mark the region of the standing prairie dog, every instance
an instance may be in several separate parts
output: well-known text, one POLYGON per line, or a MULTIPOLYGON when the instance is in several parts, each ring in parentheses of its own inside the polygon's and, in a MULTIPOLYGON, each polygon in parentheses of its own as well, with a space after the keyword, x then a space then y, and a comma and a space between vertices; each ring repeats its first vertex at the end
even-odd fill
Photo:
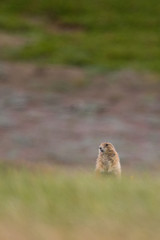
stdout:
POLYGON ((119 177, 121 176, 121 169, 120 160, 118 154, 115 149, 113 145, 112 144, 108 142, 105 142, 100 144, 99 149, 98 157, 96 163, 96 172, 108 175, 113 175, 119 177))

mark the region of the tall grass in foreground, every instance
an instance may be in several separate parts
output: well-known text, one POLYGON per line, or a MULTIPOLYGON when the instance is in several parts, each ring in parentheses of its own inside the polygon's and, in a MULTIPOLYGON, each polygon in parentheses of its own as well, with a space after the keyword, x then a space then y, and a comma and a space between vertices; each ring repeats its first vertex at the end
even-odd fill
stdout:
POLYGON ((159 225, 160 221, 160 178, 145 176, 135 176, 134 178, 124 177, 121 182, 103 177, 97 177, 90 174, 78 171, 73 173, 60 171, 49 172, 22 170, 0 170, 0 239, 6 240, 11 239, 21 240, 25 239, 43 240, 53 239, 58 240, 65 239, 69 240, 90 239, 113 239, 117 240, 148 239, 159 239, 160 231, 159 225))

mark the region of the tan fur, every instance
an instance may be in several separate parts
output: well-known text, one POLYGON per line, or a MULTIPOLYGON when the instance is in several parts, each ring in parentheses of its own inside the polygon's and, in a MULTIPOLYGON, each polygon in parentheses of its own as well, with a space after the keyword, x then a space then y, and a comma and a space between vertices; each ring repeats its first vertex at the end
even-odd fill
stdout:
POLYGON ((118 154, 115 149, 113 145, 112 144, 108 142, 105 142, 100 144, 99 149, 98 157, 96 163, 96 172, 99 173, 109 175, 113 175, 119 177, 121 176, 121 169, 120 160, 118 154))

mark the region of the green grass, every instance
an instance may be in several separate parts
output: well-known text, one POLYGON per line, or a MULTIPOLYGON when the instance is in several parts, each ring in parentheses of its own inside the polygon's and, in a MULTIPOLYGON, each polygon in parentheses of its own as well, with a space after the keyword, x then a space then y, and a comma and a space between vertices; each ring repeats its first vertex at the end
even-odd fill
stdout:
POLYGON ((93 0, 83 0, 79 2, 72 0, 67 1, 63 0, 59 1, 55 0, 53 1, 31 0, 27 1, 21 0, 7 0, 0 3, 0 28, 4 31, 21 34, 30 40, 29 43, 18 48, 16 47, 7 48, 0 56, 1 59, 6 59, 32 61, 38 61, 46 63, 60 64, 82 66, 94 66, 109 69, 126 68, 124 67, 160 71, 160 45, 159 16, 160 4, 155 0, 151 1, 137 0, 133 1, 103 0, 99 1, 93 0))
POLYGON ((67 239, 113 239, 117 240, 122 239, 139 239, 143 240, 152 239, 159 239, 160 229, 159 231, 160 211, 159 205, 160 199, 160 195, 159 191, 160 185, 160 179, 155 177, 145 176, 124 177, 120 182, 113 179, 99 178, 91 174, 78 171, 63 171, 57 170, 48 172, 42 171, 16 170, 7 170, 1 169, 0 174, 0 223, 1 228, 0 235, 1 239, 7 239, 7 232, 13 233, 13 239, 67 239))
POLYGON ((133 38, 132 34, 130 31, 126 37, 124 31, 123 35, 118 36, 118 38, 116 34, 98 34, 94 33, 90 34, 83 33, 71 34, 48 36, 47 35, 43 36, 37 41, 28 45, 21 49, 16 51, 15 54, 16 58, 26 60, 30 60, 35 59, 40 61, 52 63, 57 64, 65 64, 81 66, 96 66, 96 65, 105 67, 109 69, 114 68, 120 68, 123 66, 125 67, 144 68, 144 69, 149 67, 154 70, 158 67, 159 61, 159 54, 160 52, 158 39, 155 38, 151 39, 147 39, 147 34, 133 38))

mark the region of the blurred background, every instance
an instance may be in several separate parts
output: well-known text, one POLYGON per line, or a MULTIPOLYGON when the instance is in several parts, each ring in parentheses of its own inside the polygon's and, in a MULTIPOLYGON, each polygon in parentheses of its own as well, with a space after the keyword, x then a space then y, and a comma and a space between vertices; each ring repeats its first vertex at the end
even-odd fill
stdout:
POLYGON ((46 162, 50 164, 63 164, 67 166, 77 166, 94 168, 99 144, 104 141, 111 141, 119 153, 123 167, 135 169, 159 168, 160 150, 159 152, 160 134, 160 21, 159 15, 160 5, 156 0, 136 0, 132 1, 124 0, 83 0, 79 1, 71 0, 27 0, 6 0, 0 2, 0 137, 0 160, 13 163, 18 161, 39 162, 46 162))
POLYGON ((160 179, 159 175, 160 167, 160 1, 154 0, 53 0, 0 0, 0 7, 0 240, 99 240, 160 240, 160 230, 160 192, 160 179), (104 141, 112 142, 120 156, 123 175, 121 182, 106 177, 102 178, 95 176, 94 171, 99 144, 104 141))

